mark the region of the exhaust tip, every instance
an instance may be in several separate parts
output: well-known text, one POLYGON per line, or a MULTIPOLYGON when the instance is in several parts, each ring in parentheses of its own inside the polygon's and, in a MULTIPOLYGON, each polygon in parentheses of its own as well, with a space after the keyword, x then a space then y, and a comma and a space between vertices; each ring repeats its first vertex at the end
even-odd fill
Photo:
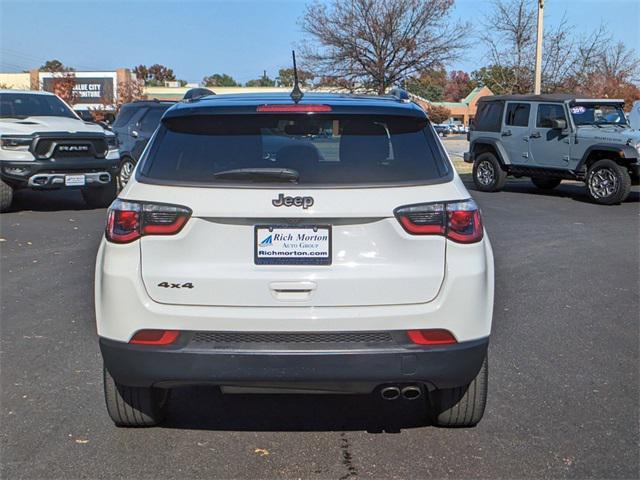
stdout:
POLYGON ((404 399, 409 400, 414 400, 420 398, 422 394, 422 391, 420 387, 416 386, 408 386, 403 388, 401 392, 404 399))
POLYGON ((386 400, 395 400, 399 398, 401 393, 399 388, 397 387, 386 387, 382 389, 380 393, 382 398, 386 400))

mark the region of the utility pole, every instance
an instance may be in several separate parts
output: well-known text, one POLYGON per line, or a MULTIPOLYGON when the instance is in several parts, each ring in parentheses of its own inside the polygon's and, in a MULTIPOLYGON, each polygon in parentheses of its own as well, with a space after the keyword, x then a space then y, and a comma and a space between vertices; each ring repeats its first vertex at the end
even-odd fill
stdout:
POLYGON ((543 35, 543 27, 544 5, 544 0, 538 0, 537 32, 536 54, 535 73, 535 80, 534 93, 538 96, 541 92, 541 79, 542 57, 543 35))

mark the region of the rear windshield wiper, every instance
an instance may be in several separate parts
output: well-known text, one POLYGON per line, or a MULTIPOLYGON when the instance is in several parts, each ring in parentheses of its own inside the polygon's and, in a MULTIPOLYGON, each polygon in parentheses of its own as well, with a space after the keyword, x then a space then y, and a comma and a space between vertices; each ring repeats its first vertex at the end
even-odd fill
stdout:
POLYGON ((240 168, 220 171, 213 174, 215 178, 235 180, 244 180, 263 181, 267 182, 272 181, 280 181, 297 182, 299 177, 299 172, 293 169, 283 168, 240 168))

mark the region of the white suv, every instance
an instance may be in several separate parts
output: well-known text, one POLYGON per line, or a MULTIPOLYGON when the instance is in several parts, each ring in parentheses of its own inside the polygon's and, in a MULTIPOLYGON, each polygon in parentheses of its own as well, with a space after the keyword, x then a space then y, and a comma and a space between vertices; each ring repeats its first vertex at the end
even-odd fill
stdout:
POLYGON ((294 392, 379 394, 384 400, 426 400, 436 424, 444 426, 474 426, 483 416, 487 387, 487 347, 491 328, 494 284, 492 251, 477 208, 451 164, 425 113, 418 106, 393 96, 375 97, 309 93, 297 104, 284 95, 231 95, 207 97, 169 108, 143 154, 134 176, 109 209, 106 233, 98 252, 95 285, 97 327, 104 364, 106 404, 111 418, 119 426, 148 426, 162 421, 170 388, 211 383, 226 393, 294 392))

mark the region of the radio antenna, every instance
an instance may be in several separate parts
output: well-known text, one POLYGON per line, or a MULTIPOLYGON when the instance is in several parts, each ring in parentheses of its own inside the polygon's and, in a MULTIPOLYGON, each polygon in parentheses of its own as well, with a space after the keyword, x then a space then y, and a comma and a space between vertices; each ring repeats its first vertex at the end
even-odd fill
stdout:
POLYGON ((299 86, 298 76, 297 69, 295 54, 295 50, 292 50, 293 64, 294 84, 293 89, 290 95, 292 99, 296 104, 302 99, 304 95, 299 86))

